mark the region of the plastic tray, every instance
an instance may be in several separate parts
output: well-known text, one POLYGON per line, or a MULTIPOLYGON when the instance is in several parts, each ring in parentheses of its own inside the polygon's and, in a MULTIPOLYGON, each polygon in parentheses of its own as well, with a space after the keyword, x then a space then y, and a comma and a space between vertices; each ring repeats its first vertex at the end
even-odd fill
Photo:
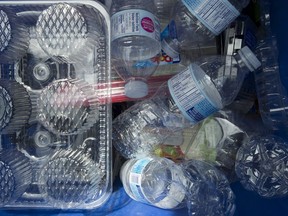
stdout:
POLYGON ((0 1, 0 136, 0 208, 5 209, 37 208, 66 209, 92 209, 100 207, 109 197, 112 190, 111 146, 111 121, 112 115, 110 97, 110 21, 108 13, 103 5, 95 1, 84 0, 80 1, 71 0, 61 1, 23 1, 0 1))

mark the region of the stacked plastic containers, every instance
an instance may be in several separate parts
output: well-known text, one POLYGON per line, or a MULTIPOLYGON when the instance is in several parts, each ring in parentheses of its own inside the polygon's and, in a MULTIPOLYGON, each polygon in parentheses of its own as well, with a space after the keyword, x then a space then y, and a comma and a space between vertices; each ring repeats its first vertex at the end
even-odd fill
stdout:
POLYGON ((102 206, 108 199, 112 190, 111 145, 111 130, 110 77, 110 19, 109 14, 103 5, 95 1, 62 1, 0 1, 0 62, 1 66, 0 85, 0 138, 1 193, 0 207, 16 209, 23 208, 92 209, 102 206))

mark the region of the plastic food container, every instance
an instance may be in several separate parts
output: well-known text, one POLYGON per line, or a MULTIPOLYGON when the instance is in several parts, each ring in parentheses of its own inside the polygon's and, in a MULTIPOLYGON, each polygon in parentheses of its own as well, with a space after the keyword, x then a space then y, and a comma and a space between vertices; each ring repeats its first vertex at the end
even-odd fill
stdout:
POLYGON ((112 189, 111 146, 111 124, 112 112, 110 98, 110 21, 109 15, 104 6, 96 1, 83 0, 79 1, 72 0, 60 1, 23 1, 0 1, 0 132, 0 208, 5 209, 33 208, 64 209, 91 209, 98 208, 108 200, 112 189))

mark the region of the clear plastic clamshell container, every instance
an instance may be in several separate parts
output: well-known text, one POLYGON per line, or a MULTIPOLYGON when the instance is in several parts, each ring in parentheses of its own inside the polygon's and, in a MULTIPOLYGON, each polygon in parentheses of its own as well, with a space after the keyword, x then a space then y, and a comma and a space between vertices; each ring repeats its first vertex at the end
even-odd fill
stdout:
POLYGON ((23 1, 0 1, 0 137, 0 208, 36 208, 89 209, 100 207, 108 199, 112 189, 111 148, 111 118, 110 87, 110 22, 109 15, 104 6, 96 1, 81 0, 51 1, 23 1))

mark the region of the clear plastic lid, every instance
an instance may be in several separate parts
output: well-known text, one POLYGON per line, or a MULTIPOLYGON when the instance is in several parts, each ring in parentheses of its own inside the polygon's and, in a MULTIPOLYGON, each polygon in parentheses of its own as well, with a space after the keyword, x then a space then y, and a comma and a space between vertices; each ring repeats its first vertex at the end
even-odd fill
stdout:
POLYGON ((71 209, 94 209, 103 205, 108 199, 112 190, 111 145, 111 123, 112 114, 110 94, 110 17, 104 6, 96 1, 85 0, 81 1, 70 0, 64 1, 29 1, 0 1, 0 158, 2 186, 0 204, 0 208, 18 209, 22 208, 71 209), (7 176, 16 177, 11 179, 7 176))

